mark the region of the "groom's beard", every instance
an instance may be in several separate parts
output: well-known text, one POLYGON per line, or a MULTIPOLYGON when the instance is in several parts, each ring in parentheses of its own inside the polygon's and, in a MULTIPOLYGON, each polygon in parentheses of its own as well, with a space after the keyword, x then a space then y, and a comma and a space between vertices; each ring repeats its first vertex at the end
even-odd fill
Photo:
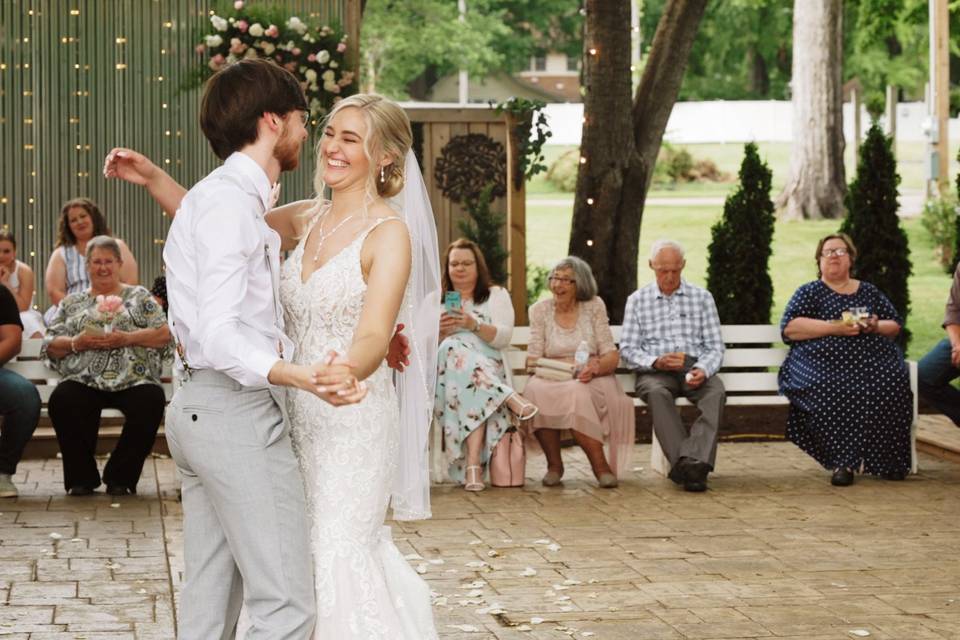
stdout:
POLYGON ((280 165, 281 171, 290 171, 297 168, 302 144, 301 141, 286 133, 278 142, 274 150, 274 156, 278 161, 280 165))

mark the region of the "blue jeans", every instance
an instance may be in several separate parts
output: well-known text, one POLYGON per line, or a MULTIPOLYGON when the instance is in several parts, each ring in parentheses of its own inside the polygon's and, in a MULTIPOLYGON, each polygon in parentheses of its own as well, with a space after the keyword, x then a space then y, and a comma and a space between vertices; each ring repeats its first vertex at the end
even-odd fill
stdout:
POLYGON ((41 401, 39 394, 34 384, 12 371, 0 367, 0 417, 2 417, 2 428, 0 428, 0 473, 14 474, 25 447, 36 429, 40 415, 41 401))
POLYGON ((949 383, 960 375, 960 369, 953 366, 951 358, 951 345, 949 340, 943 339, 918 362, 918 388, 920 396, 950 418, 956 424, 960 427, 960 391, 949 383))

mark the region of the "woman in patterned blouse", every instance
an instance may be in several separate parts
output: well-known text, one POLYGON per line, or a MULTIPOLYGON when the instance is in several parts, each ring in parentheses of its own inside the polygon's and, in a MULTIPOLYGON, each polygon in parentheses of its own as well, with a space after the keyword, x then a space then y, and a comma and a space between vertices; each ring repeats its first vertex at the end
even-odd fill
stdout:
POLYGON ((49 399, 49 415, 57 436, 63 460, 65 487, 69 495, 88 495, 102 483, 95 459, 101 409, 118 408, 125 417, 122 433, 102 475, 110 495, 133 495, 146 457, 151 449, 165 409, 165 396, 160 380, 164 359, 170 356, 170 334, 163 311, 146 288, 122 284, 122 250, 118 241, 108 236, 99 236, 87 241, 86 259, 90 288, 64 297, 44 341, 42 357, 63 376, 49 399), (123 303, 113 314, 106 310, 97 297, 117 296, 123 303))

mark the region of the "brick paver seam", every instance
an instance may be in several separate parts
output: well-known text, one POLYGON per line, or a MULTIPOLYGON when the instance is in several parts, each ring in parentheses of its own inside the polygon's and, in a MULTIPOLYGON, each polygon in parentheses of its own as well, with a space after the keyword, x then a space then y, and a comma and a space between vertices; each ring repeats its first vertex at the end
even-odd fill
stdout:
POLYGON ((163 502, 162 493, 161 482, 156 464, 156 457, 151 456, 151 464, 155 480, 159 510, 164 554, 164 559, 167 571, 167 577, 170 596, 171 612, 173 619, 174 637, 177 638, 178 625, 177 620, 176 595, 172 576, 173 569, 170 562, 170 552, 165 519, 166 515, 166 510, 163 502))

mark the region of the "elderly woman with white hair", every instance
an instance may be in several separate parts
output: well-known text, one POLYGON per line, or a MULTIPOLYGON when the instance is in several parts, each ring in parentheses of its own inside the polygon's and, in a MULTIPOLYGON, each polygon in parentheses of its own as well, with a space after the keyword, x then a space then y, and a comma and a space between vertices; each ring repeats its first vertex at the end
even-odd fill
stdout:
POLYGON ((524 396, 541 410, 526 424, 531 443, 539 444, 547 459, 548 470, 541 482, 548 487, 560 484, 564 471, 560 448, 561 430, 571 430, 574 438, 587 456, 600 487, 613 488, 628 469, 635 431, 633 403, 619 385, 614 375, 620 358, 610 327, 605 303, 597 296, 597 286, 589 265, 579 258, 571 256, 561 260, 550 272, 549 287, 553 296, 532 306, 530 310, 531 335, 527 363, 535 372, 525 387, 524 396), (588 357, 585 364, 577 365, 574 358, 582 344, 588 357))

